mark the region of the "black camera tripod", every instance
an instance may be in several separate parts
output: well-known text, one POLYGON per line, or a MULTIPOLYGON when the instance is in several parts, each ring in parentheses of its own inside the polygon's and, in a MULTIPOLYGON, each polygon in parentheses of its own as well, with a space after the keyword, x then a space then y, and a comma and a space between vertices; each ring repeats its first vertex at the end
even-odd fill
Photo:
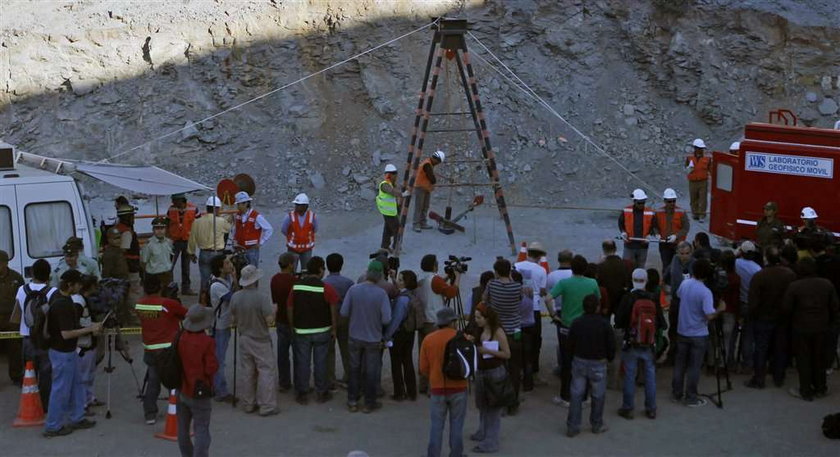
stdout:
POLYGON ((719 318, 712 321, 711 328, 714 333, 714 337, 712 340, 712 346, 717 389, 716 393, 710 394, 701 394, 706 397, 719 408, 723 408, 722 393, 732 390, 732 386, 727 361, 726 342, 723 327, 722 319, 719 318), (726 382, 726 388, 722 390, 721 381, 721 375, 723 375, 726 382))
POLYGON ((106 328, 107 342, 107 364, 103 370, 108 374, 106 405, 107 403, 106 419, 112 419, 111 406, 111 375, 116 368, 112 362, 113 353, 115 349, 128 364, 131 370, 138 392, 137 398, 143 398, 143 392, 133 366, 133 360, 124 349, 123 344, 123 340, 119 325, 112 328, 106 328))
POLYGON ((460 288, 458 292, 454 297, 446 299, 444 303, 445 307, 452 308, 455 312, 457 316, 457 329, 463 331, 466 327, 466 322, 464 316, 464 308, 460 292, 460 288))

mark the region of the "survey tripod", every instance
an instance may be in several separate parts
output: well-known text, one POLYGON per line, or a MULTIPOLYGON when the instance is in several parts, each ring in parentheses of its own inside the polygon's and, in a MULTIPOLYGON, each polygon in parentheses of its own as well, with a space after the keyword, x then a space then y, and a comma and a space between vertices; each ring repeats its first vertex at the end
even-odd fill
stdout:
POLYGON ((105 332, 107 344, 106 348, 107 352, 107 365, 103 368, 107 375, 107 394, 106 401, 107 409, 105 418, 112 419, 111 406, 111 396, 112 374, 116 367, 112 363, 114 349, 120 354, 124 361, 128 363, 132 373, 138 393, 136 398, 142 399, 148 376, 148 372, 144 378, 144 385, 141 387, 133 366, 133 360, 128 353, 124 346, 124 340, 118 325, 112 328, 107 328, 105 332))

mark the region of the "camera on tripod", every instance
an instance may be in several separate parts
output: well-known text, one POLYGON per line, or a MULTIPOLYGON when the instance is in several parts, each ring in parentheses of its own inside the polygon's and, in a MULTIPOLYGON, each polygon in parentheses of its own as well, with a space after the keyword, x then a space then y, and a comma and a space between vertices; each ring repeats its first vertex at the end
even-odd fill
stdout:
POLYGON ((399 257, 395 256, 390 256, 387 251, 381 250, 369 255, 369 259, 375 259, 383 257, 386 257, 386 265, 383 265, 390 271, 399 271, 400 265, 400 261, 399 257))
POLYGON ((225 251, 224 254, 230 256, 230 260, 235 270, 237 277, 240 277, 241 272, 244 267, 248 265, 248 261, 245 255, 245 250, 239 250, 237 251, 225 251))
POLYGON ((453 279, 456 273, 462 274, 468 272, 468 264, 466 263, 473 259, 470 257, 449 255, 448 260, 444 261, 444 271, 447 276, 453 279))

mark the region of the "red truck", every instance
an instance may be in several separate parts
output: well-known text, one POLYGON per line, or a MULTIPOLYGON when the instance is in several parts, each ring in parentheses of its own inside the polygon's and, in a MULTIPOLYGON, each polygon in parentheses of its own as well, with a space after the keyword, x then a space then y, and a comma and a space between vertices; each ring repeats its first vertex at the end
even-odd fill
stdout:
MULTIPOLYGON (((840 237, 840 130, 796 126, 795 116, 791 126, 768 123, 751 123, 746 126, 744 137, 736 154, 717 151, 713 153, 710 230, 714 234, 730 240, 755 239, 756 225, 763 216, 763 205, 769 201, 776 201, 779 207, 778 218, 792 229, 801 226, 800 214, 803 207, 812 207, 819 215, 817 223, 832 232, 835 237, 840 237)), ((785 112, 772 112, 778 116, 785 112)))

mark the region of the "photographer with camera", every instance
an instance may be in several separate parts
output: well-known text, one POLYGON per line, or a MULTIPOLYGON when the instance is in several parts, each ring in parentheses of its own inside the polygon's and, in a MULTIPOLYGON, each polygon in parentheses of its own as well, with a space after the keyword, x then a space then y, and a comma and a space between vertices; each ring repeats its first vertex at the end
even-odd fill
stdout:
MULTIPOLYGON (((427 254, 421 260, 421 268, 422 272, 418 279, 416 294, 424 306, 424 321, 418 329, 418 346, 422 346, 424 338, 431 333, 437 330, 437 313, 445 307, 445 301, 456 297, 459 293, 459 288, 461 275, 467 266, 457 263, 447 268, 447 278, 437 274, 439 267, 437 257, 433 254, 427 254)), ((425 395, 428 391, 428 377, 421 375, 419 385, 419 392, 425 395)))
POLYGON ((155 359, 162 349, 170 347, 175 335, 179 329, 181 320, 185 317, 187 310, 177 301, 170 298, 166 298, 161 295, 162 286, 158 275, 147 275, 144 282, 144 290, 147 295, 139 299, 134 309, 140 321, 144 351, 143 361, 147 366, 147 384, 143 400, 143 406, 146 425, 155 425, 158 412, 157 399, 161 389, 161 382, 156 366, 155 359))
MULTIPOLYGON (((383 289, 391 300, 396 299, 399 294, 399 290, 396 284, 396 275, 400 265, 399 258, 390 256, 388 250, 380 249, 376 253, 370 254, 369 259, 380 263, 383 267, 383 273, 382 278, 378 281, 376 285, 383 289)), ((358 278, 356 283, 360 283, 366 281, 366 273, 358 278)))

